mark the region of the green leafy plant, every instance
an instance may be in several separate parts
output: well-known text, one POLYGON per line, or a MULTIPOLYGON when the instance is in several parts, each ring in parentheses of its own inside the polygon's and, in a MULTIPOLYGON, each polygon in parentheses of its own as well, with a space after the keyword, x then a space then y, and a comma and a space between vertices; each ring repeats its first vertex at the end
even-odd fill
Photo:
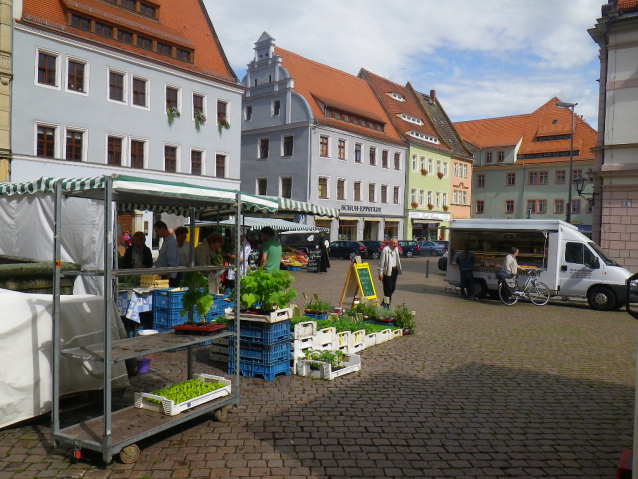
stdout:
POLYGON ((180 111, 175 107, 168 107, 166 110, 168 122, 169 126, 172 125, 175 118, 179 118, 181 115, 180 111))
POLYGON ((208 279, 198 271, 186 273, 180 284, 188 289, 182 298, 182 302, 183 308, 180 312, 181 316, 185 316, 193 306, 202 319, 205 315, 214 305, 214 298, 209 294, 208 279))
POLYGON ((414 316, 404 303, 394 308, 394 323, 397 327, 414 331, 416 324, 414 320, 414 316))
POLYGON ((220 135, 223 128, 228 129, 230 128, 230 123, 229 123, 224 115, 219 115, 218 118, 218 128, 220 135))
MULTIPOLYGON (((189 400, 195 398, 224 387, 224 385, 220 383, 210 383, 202 381, 198 379, 194 379, 175 384, 167 388, 157 390, 152 392, 151 394, 163 397, 167 399, 172 400, 177 404, 179 404, 189 400)), ((161 400, 151 399, 149 397, 148 401, 157 404, 161 404, 161 400)))
POLYGON ((331 306, 329 302, 317 299, 313 302, 312 300, 306 304, 304 308, 306 313, 321 314, 326 314, 331 310, 331 306))
POLYGON ((387 308, 378 306, 374 308, 374 312, 372 316, 374 319, 381 320, 386 320, 391 317, 394 316, 394 310, 387 308))
POLYGON ((277 308, 283 308, 287 306, 291 300, 297 296, 297 291, 291 288, 291 284, 295 278, 286 271, 277 270, 267 274, 261 267, 256 270, 249 272, 246 276, 242 277, 240 285, 241 291, 241 295, 240 304, 243 308, 254 309, 258 308, 264 311, 271 311, 277 308))
MULTIPOLYGON (((340 350, 334 351, 327 351, 329 350, 317 351, 311 350, 305 353, 305 359, 307 360, 321 362, 330 364, 333 371, 343 368, 345 366, 342 364, 343 358, 343 354, 340 350)), ((317 370, 319 369, 319 365, 311 365, 310 368, 317 370)))
POLYGON ((207 119, 203 112, 195 112, 194 115, 195 126, 197 131, 200 131, 201 125, 205 124, 207 119))

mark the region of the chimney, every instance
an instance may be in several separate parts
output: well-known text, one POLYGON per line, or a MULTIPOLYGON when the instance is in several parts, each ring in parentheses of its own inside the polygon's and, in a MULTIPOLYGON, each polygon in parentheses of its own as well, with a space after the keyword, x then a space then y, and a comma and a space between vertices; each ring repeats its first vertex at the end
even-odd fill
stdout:
POLYGON ((435 102, 436 100, 436 91, 434 90, 430 90, 430 96, 432 101, 435 102))

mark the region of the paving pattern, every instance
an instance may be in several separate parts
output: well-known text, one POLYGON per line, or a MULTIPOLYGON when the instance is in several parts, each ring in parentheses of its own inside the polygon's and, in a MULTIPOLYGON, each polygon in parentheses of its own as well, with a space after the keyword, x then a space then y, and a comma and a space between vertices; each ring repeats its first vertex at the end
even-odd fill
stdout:
MULTIPOLYGON (((622 450, 632 447, 636 351, 636 324, 626 312, 593 312, 583 303, 551 302, 543 308, 520 302, 511 308, 491 300, 462 300, 459 295, 444 291, 445 283, 431 258, 429 278, 424 277, 428 258, 404 259, 404 268, 393 303, 404 302, 417 313, 417 332, 362 351, 362 371, 327 381, 294 376, 279 376, 273 381, 242 378, 241 406, 231 411, 227 424, 200 418, 138 443, 143 452, 137 464, 102 464, 99 457, 87 450, 80 461, 73 461, 71 449, 50 447, 48 417, 0 430, 0 479, 52 477, 97 479, 186 478, 334 479, 347 478, 566 478, 611 479, 616 477, 616 465, 622 450)), ((117 404, 130 404, 133 390, 147 391, 184 378, 185 352, 153 354, 150 373, 135 377, 117 404)), ((294 273, 298 292, 316 293, 336 304, 341 294, 349 262, 335 259, 327 274, 294 273)), ((199 348, 196 355, 196 371, 224 375, 223 364, 209 362, 207 348, 199 348)), ((84 407, 68 413, 65 420, 72 421, 95 413, 96 407, 84 407)))

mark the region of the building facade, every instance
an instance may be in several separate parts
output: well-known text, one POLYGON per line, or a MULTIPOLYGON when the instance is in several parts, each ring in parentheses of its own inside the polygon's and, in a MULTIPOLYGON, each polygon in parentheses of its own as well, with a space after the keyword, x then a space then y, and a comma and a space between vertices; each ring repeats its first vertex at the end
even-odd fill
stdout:
MULTIPOLYGON (((473 185, 473 218, 540 219, 566 219, 567 208, 571 206, 571 222, 584 232, 591 233, 593 209, 586 198, 578 196, 575 188, 569 178, 572 115, 570 111, 556 106, 558 99, 554 98, 530 114, 453 123, 474 154, 473 185), (572 200, 569 206, 568 201, 570 188, 572 200)), ((593 167, 593 154, 591 150, 594 145, 596 133, 583 119, 576 115, 574 121, 572 165, 573 177, 588 177, 593 167)), ((592 192, 592 180, 590 176, 584 194, 592 192)))
POLYGON ((13 182, 29 181, 43 176, 84 177, 106 174, 126 174, 155 179, 185 182, 220 188, 235 188, 239 186, 241 96, 243 91, 223 52, 203 3, 198 0, 174 2, 155 0, 23 0, 14 4, 14 78, 12 94, 12 154, 9 177, 13 182))
POLYGON ((601 64, 599 82, 600 86, 599 101, 598 134, 593 172, 595 180, 594 189, 595 195, 593 238, 616 258, 621 265, 629 269, 635 269, 638 265, 638 130, 636 126, 638 122, 638 69, 638 3, 633 0, 610 0, 602 9, 602 16, 589 32, 600 48, 599 56, 601 64))
POLYGON ((11 153, 10 132, 11 103, 12 59, 12 41, 13 5, 12 0, 0 0, 0 182, 9 181, 9 166, 11 153))
POLYGON ((275 47, 275 40, 264 32, 255 45, 255 55, 242 82, 246 90, 243 103, 241 191, 263 195, 280 196, 340 210, 339 220, 317 217, 303 218, 303 222, 329 228, 331 240, 344 239, 381 239, 404 234, 405 157, 406 147, 368 85, 364 80, 275 47))

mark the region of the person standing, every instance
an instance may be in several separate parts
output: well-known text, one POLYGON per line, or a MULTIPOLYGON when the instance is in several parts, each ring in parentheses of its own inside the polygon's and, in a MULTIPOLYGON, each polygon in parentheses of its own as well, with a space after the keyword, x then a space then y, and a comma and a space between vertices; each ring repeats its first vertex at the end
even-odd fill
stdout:
POLYGON ((381 250, 380 262, 378 266, 379 278, 383 284, 383 290, 384 296, 382 306, 386 307, 390 306, 392 296, 396 288, 397 276, 402 273, 400 257, 398 247, 398 239, 394 237, 389 241, 389 245, 381 250))
POLYGON ((192 248, 191 243, 186 241, 188 233, 188 228, 184 227, 179 227, 175 229, 175 235, 178 246, 178 266, 190 266, 190 255, 192 248))
POLYGON ((277 239, 274 230, 270 227, 265 227, 261 229, 261 237, 262 241, 260 266, 262 266, 266 272, 270 273, 280 269, 280 265, 282 254, 282 247, 280 243, 277 239))
POLYGON ((127 269, 132 268, 151 268, 153 265, 152 253, 150 249, 145 243, 146 237, 144 233, 139 231, 132 234, 132 244, 126 251, 123 258, 123 268, 127 269))
POLYGON ((524 272, 525 270, 518 265, 516 258, 519 252, 519 249, 515 247, 511 247, 510 254, 505 257, 502 267, 502 273, 507 272, 509 276, 503 275, 507 278, 510 278, 519 273, 519 271, 524 272))
POLYGON ((206 237, 206 239, 195 248, 195 266, 223 266, 223 259, 219 251, 219 250, 225 243, 224 237, 218 233, 213 233, 206 237))
POLYGON ((455 263, 459 266, 460 274, 460 288, 462 299, 474 298, 474 282, 473 269, 476 261, 474 256, 470 249, 469 243, 466 243, 462 252, 458 253, 455 259, 455 263))
POLYGON ((248 257, 252 249, 246 237, 246 233, 243 233, 240 237, 240 253, 239 262, 236 262, 235 255, 231 254, 228 257, 230 269, 226 270, 226 276, 223 282, 224 290, 224 295, 229 295, 236 286, 237 273, 239 275, 239 279, 245 275, 247 271, 247 265, 248 257))
MULTIPOLYGON (((154 225, 154 230, 156 235, 163 239, 156 265, 159 268, 175 267, 178 266, 178 247, 176 239, 170 232, 166 224, 162 221, 157 221, 154 225)), ((164 278, 168 278, 170 287, 175 287, 179 286, 179 281, 177 278, 177 273, 169 273, 163 275, 164 278)))

